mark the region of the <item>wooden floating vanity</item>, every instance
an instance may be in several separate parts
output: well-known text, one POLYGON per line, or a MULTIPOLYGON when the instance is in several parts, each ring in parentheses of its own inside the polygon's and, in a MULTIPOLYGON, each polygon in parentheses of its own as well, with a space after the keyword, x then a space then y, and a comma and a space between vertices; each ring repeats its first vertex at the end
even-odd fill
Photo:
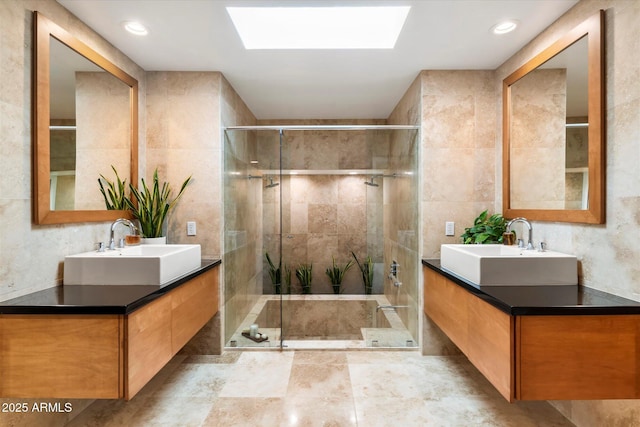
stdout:
POLYGON ((640 303, 596 290, 576 285, 516 286, 477 286, 440 268, 440 260, 423 260, 424 280, 424 312, 440 328, 507 400, 577 400, 600 399, 640 399, 640 303))
POLYGON ((15 398, 70 398, 131 399, 218 311, 218 279, 220 261, 203 261, 201 268, 164 285, 156 286, 133 286, 75 285, 52 288, 0 303, 0 397, 15 398))

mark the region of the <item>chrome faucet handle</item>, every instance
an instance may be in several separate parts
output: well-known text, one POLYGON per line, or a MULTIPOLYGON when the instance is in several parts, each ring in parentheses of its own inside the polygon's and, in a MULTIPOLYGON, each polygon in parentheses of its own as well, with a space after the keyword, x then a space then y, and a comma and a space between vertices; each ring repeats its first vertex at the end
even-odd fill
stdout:
POLYGON ((524 240, 522 239, 517 239, 517 244, 518 248, 525 248, 524 240))
POLYGON ((97 242, 96 244, 97 248, 96 252, 105 252, 105 243, 103 242, 97 242))

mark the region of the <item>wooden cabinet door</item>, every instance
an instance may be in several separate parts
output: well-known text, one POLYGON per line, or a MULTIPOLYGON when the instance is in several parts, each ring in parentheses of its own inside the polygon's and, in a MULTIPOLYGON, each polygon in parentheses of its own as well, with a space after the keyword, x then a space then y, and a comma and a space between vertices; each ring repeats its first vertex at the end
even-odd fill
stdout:
POLYGON ((133 312, 127 316, 126 324, 127 334, 126 378, 125 399, 130 400, 173 356, 171 345, 171 299, 167 296, 163 296, 133 312))
POLYGON ((514 324, 513 317, 492 306, 436 272, 424 267, 424 306, 425 312, 505 398, 510 401, 514 401, 514 324))
POLYGON ((517 316, 518 339, 516 348, 517 372, 517 398, 524 400, 539 400, 636 399, 640 398, 640 315, 589 315, 575 316, 517 316))
POLYGON ((216 268, 204 273, 170 293, 172 304, 172 350, 173 354, 177 353, 215 314, 218 309, 218 269, 216 268))
POLYGON ((16 398, 93 398, 114 399, 122 397, 122 376, 121 365, 123 354, 123 339, 121 332, 122 316, 116 315, 5 315, 0 317, 0 396, 16 398))

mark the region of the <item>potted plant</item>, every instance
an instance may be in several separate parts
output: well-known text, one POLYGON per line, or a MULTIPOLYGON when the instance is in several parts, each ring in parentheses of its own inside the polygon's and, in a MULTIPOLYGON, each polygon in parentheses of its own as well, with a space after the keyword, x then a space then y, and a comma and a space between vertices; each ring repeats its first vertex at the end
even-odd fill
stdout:
POLYGON ((372 294, 373 280, 374 271, 373 267, 373 262, 371 256, 367 256, 362 264, 359 261, 357 257, 353 251, 351 252, 360 270, 363 281, 366 296, 372 294))
POLYGON ((135 218, 140 222, 140 226, 143 237, 148 238, 166 237, 163 234, 163 225, 169 211, 174 207, 193 177, 189 176, 184 182, 175 198, 171 199, 171 187, 166 181, 160 185, 157 168, 153 175, 153 183, 149 188, 143 178, 141 181, 142 188, 139 190, 130 183, 131 197, 125 199, 128 207, 132 212, 135 218))
POLYGON ((303 294, 311 294, 312 272, 312 264, 303 263, 299 265, 299 266, 296 270, 296 276, 301 286, 303 294))
POLYGON ((98 180, 100 190, 104 198, 107 211, 108 210, 124 210, 128 209, 125 192, 126 184, 126 180, 121 180, 114 166, 110 165, 115 174, 116 178, 116 182, 110 181, 101 174, 98 180))
POLYGON ((271 281, 272 285, 274 286, 274 290, 275 294, 281 294, 281 284, 282 286, 281 277, 281 271, 282 263, 280 259, 278 266, 279 267, 275 267, 268 253, 269 252, 265 252, 265 256, 268 264, 269 270, 269 274, 271 281))
POLYGON ((332 257, 333 266, 326 269, 326 274, 330 279, 332 286, 334 294, 341 294, 341 285, 343 278, 345 274, 353 265, 353 261, 350 261, 342 267, 338 266, 335 261, 335 257, 332 257))
POLYGON ((503 235, 506 231, 506 225, 507 221, 502 215, 497 213, 490 216, 488 216, 488 210, 484 210, 477 218, 475 218, 473 226, 465 229, 465 233, 461 235, 462 241, 465 244, 499 244, 503 242, 503 235))

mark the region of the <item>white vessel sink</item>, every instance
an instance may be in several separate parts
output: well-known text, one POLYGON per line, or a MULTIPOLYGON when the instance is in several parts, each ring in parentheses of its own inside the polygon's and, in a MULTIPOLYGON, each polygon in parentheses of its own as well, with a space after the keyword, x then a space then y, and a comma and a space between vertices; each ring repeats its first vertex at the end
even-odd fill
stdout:
POLYGON ((441 246, 441 267, 475 284, 482 285, 573 285, 578 283, 577 270, 577 257, 552 251, 523 250, 514 246, 496 245, 479 245, 447 244, 441 246))
POLYGON ((63 282, 67 285, 159 285, 168 282, 201 266, 201 245, 171 244, 169 245, 147 245, 131 246, 120 249, 99 252, 93 251, 65 257, 63 282))

